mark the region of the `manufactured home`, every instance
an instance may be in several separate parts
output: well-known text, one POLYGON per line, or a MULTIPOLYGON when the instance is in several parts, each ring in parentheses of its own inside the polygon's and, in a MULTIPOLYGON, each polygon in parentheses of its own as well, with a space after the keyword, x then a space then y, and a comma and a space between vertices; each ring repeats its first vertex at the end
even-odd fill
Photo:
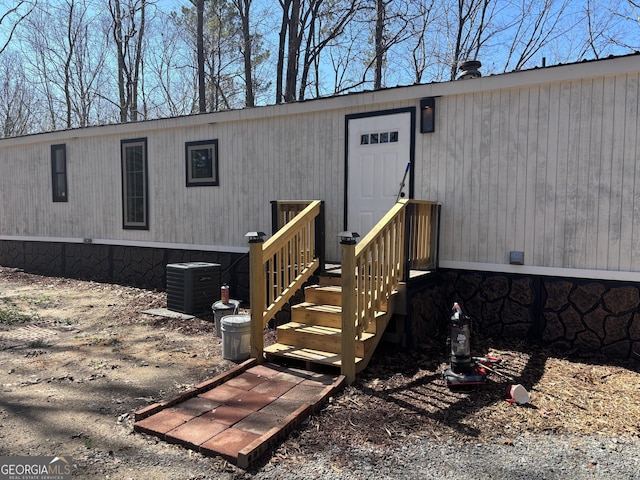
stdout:
POLYGON ((323 257, 315 266, 341 262, 345 237, 362 240, 395 205, 423 201, 434 207, 429 210, 429 274, 409 278, 402 311, 408 322, 398 334, 406 344, 416 345, 446 320, 452 301, 459 301, 487 334, 525 336, 568 349, 583 349, 626 358, 640 350, 640 68, 640 54, 487 76, 465 74, 461 80, 362 92, 296 103, 46 133, 0 140, 0 265, 41 273, 113 281, 165 289, 167 265, 188 262, 208 262, 219 265, 221 281, 230 285, 232 298, 251 300, 249 249, 254 236, 268 238, 279 229, 276 212, 289 201, 321 202, 321 223, 314 223, 315 251, 323 257))

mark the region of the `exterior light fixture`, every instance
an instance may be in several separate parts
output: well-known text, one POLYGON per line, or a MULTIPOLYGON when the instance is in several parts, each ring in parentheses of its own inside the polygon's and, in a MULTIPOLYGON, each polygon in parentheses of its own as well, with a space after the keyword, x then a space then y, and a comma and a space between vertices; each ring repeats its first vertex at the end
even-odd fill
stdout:
POLYGON ((435 97, 429 97, 423 98, 420 102, 420 129, 421 133, 430 133, 435 131, 435 97))
POLYGON ((356 232, 347 231, 343 231, 338 234, 339 239, 341 244, 354 244, 356 243, 356 239, 360 237, 360 235, 356 232))
POLYGON ((245 238, 247 238, 249 243, 258 243, 263 241, 265 236, 266 236, 266 233, 259 231, 252 231, 254 232, 249 232, 245 234, 245 238))

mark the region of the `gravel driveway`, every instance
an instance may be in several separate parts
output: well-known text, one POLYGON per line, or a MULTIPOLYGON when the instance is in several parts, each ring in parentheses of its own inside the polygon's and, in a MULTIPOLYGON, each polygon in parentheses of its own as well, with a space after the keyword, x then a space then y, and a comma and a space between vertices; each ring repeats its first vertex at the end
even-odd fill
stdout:
POLYGON ((294 468, 286 464, 268 464, 252 477, 256 479, 275 479, 286 478, 307 479, 311 478, 334 479, 414 479, 419 480, 449 478, 460 480, 502 479, 506 480, 567 479, 640 479, 640 442, 636 439, 601 438, 597 436, 561 436, 540 434, 519 436, 510 444, 475 443, 452 441, 435 441, 428 439, 418 439, 401 442, 394 448, 375 449, 357 446, 347 452, 328 445, 294 468))

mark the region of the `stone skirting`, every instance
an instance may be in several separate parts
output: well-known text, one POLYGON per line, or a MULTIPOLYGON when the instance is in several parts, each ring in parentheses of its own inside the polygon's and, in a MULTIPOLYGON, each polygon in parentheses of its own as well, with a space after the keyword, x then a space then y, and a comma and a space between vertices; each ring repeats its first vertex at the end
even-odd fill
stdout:
POLYGON ((410 292, 408 328, 408 338, 414 338, 414 344, 435 335, 447 335, 451 305, 457 300, 473 321, 475 330, 487 336, 521 338, 542 342, 546 345, 564 351, 575 351, 590 354, 600 354, 614 358, 631 358, 636 351, 640 355, 640 284, 630 282, 600 281, 552 277, 444 270, 428 275, 419 285, 413 286, 410 292))
POLYGON ((207 262, 220 264, 221 283, 229 285, 232 298, 244 301, 249 301, 249 263, 247 254, 241 254, 126 246, 91 244, 38 242, 28 241, 12 241, 2 240, 0 244, 0 266, 19 268, 31 273, 115 283, 162 291, 166 290, 166 265, 171 263, 192 262, 207 262))
MULTIPOLYGON (((636 283, 450 270, 438 270, 411 282, 408 293, 408 312, 404 335, 408 348, 418 348, 426 339, 447 336, 451 306, 456 300, 473 320, 475 330, 484 335, 499 338, 520 338, 538 341, 563 351, 574 351, 616 358, 629 358, 640 353, 640 284, 636 283)), ((89 244, 54 243, 0 240, 0 265, 22 269, 31 273, 117 283, 162 291, 166 291, 166 264, 201 261, 221 264, 221 283, 229 284, 232 298, 249 302, 249 255, 227 253, 89 244)), ((290 312, 285 308, 276 318, 281 324, 290 312)))

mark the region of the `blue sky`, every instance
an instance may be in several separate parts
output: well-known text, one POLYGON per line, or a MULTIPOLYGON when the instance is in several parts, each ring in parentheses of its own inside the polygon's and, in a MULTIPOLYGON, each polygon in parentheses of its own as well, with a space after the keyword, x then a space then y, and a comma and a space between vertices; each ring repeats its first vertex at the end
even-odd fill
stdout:
MULTIPOLYGON (((564 7, 561 23, 556 27, 561 35, 550 40, 548 45, 533 55, 527 67, 540 66, 544 58, 548 65, 596 58, 596 54, 584 46, 589 32, 585 14, 587 8, 594 12, 593 21, 596 29, 606 30, 606 34, 597 36, 595 40, 596 50, 599 56, 624 55, 640 48, 638 13, 631 10, 628 0, 553 0, 553 10, 558 13, 564 7), (614 37, 631 48, 612 43, 609 37, 614 37)), ((491 39, 481 51, 479 57, 486 73, 499 73, 512 70, 516 64, 512 61, 507 64, 508 46, 512 41, 517 27, 513 25, 491 39)), ((398 47, 388 58, 389 66, 386 80, 388 86, 399 84, 413 83, 413 78, 404 72, 405 68, 399 63, 394 66, 394 61, 406 62, 408 53, 414 46, 415 42, 398 47)), ((526 1, 514 0, 495 0, 496 15, 494 20, 502 27, 509 23, 526 1)), ((277 0, 254 0, 252 9, 258 10, 269 4, 274 4, 272 16, 273 26, 267 30, 276 35, 280 18, 277 0)), ((158 6, 167 11, 192 4, 189 0, 157 0, 158 6)), ((428 34, 429 42, 441 42, 446 41, 440 31, 436 31, 432 28, 428 34)), ((535 8, 529 13, 532 18, 545 0, 528 0, 535 8)), ((552 15, 547 21, 554 22, 558 15, 552 15)), ((275 46, 275 39, 269 43, 275 46)), ((437 74, 430 74, 431 79, 437 74)), ((361 34, 363 40, 368 40, 361 34)))

